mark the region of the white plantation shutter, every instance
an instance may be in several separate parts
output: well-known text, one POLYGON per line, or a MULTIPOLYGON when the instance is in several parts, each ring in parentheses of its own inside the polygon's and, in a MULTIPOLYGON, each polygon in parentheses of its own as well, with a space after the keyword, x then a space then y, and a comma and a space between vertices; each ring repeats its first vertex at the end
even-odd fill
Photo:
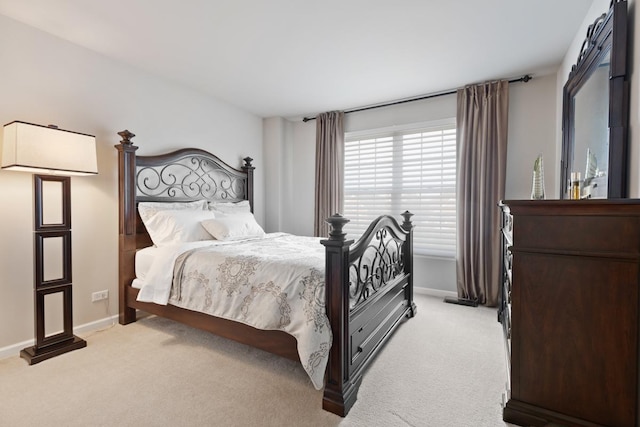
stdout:
POLYGON ((418 254, 442 257, 455 258, 456 238, 456 129, 454 120, 445 123, 425 124, 418 128, 414 126, 401 129, 396 128, 367 133, 347 134, 345 138, 344 215, 352 221, 344 228, 350 238, 355 238, 362 234, 373 219, 382 214, 390 214, 399 219, 399 214, 407 210, 413 213, 414 233, 414 251, 418 254))

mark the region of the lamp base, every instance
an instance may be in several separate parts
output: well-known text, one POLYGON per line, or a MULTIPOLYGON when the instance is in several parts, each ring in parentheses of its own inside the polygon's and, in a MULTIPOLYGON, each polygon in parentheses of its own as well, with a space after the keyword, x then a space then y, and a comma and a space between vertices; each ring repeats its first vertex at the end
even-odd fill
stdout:
POLYGON ((28 347, 20 351, 20 357, 26 360, 31 365, 74 350, 86 347, 86 341, 74 335, 71 339, 60 343, 44 347, 39 349, 34 346, 28 347))

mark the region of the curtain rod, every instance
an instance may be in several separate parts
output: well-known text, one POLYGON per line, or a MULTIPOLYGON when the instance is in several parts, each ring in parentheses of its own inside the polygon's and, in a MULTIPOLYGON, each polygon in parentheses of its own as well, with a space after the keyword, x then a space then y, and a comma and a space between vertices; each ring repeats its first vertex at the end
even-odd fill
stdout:
MULTIPOLYGON (((414 98, 412 98, 381 104, 344 111, 345 114, 363 111, 373 109, 390 106, 437 97, 447 95, 458 93, 457 92, 458 89, 452 89, 452 90, 430 94, 414 98)), ((526 83, 533 78, 528 74, 516 79, 512 79, 507 82, 509 83, 524 82, 526 83)), ((317 117, 304 117, 302 122, 307 122, 311 120, 315 120, 317 117)))

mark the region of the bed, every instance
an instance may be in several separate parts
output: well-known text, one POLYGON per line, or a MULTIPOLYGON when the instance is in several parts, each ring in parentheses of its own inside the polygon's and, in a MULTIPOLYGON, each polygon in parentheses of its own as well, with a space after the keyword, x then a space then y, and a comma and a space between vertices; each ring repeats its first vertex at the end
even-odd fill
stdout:
MULTIPOLYGON (((320 364, 320 381, 309 374, 315 386, 324 385, 323 409, 344 417, 355 402, 364 371, 402 321, 416 315, 416 307, 413 301, 413 265, 411 212, 404 212, 402 225, 390 216, 379 216, 357 241, 347 240, 343 228, 349 220, 337 214, 327 219, 330 226, 329 238, 314 241, 307 256, 314 267, 319 265, 321 283, 308 299, 317 299, 327 326, 328 341, 319 345, 326 354, 326 364, 320 364)), ((156 300, 144 297, 145 289, 154 279, 137 277, 143 264, 152 264, 147 258, 154 244, 140 216, 139 205, 153 203, 191 204, 207 203, 211 206, 229 204, 246 205, 253 212, 253 159, 246 157, 241 168, 233 168, 212 154, 200 149, 183 149, 158 156, 137 156, 132 140, 135 135, 127 130, 118 133, 122 139, 118 145, 119 193, 119 323, 124 324, 135 323, 137 310, 164 317, 303 363, 303 367, 310 373, 304 361, 311 350, 301 360, 301 336, 285 332, 286 328, 269 327, 262 329, 244 321, 200 311, 176 303, 176 295, 189 292, 173 289, 178 285, 173 283, 168 303, 148 302, 156 300)), ((253 247, 248 245, 273 245, 276 240, 293 241, 293 236, 272 233, 254 242, 229 242, 228 251, 240 253, 253 247)), ((179 271, 174 257, 186 258, 187 252, 153 261, 162 268, 179 271)), ((195 244, 207 248, 195 249, 187 254, 219 250, 205 242, 195 244)), ((278 250, 265 247, 252 253, 262 252, 279 257, 278 250)), ((281 295, 263 286, 262 290, 272 294, 277 301, 282 301, 281 295)), ((243 298, 244 304, 253 303, 254 293, 243 298)), ((287 307, 285 323, 291 323, 292 311, 287 307)), ((223 258, 216 269, 222 270, 223 258)), ((226 287, 230 297, 234 290, 226 287)), ((191 295, 184 299, 198 300, 191 295)), ((212 242, 222 247, 224 242, 212 242)), ((301 290, 300 299, 305 299, 301 290)))

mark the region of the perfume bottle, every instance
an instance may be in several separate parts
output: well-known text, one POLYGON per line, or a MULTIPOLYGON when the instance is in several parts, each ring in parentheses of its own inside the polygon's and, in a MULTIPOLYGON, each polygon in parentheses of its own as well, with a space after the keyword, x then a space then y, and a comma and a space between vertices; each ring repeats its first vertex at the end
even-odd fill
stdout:
POLYGON ((580 180, 581 176, 580 172, 572 172, 571 174, 570 193, 570 199, 576 200, 580 200, 581 196, 580 180))

